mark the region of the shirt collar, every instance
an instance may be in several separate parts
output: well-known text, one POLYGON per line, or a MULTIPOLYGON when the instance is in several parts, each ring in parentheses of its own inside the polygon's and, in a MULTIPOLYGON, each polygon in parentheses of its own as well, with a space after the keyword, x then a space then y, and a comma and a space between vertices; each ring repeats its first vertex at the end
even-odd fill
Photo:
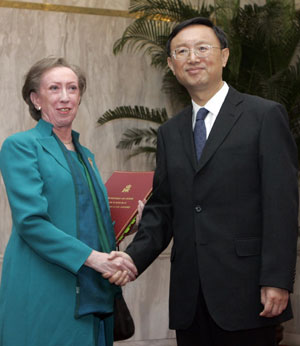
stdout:
MULTIPOLYGON (((229 85, 225 82, 224 81, 223 85, 219 91, 202 107, 204 107, 211 113, 216 116, 217 116, 220 110, 229 90, 229 85)), ((194 118, 200 108, 203 108, 194 101, 192 99, 193 113, 194 118)))

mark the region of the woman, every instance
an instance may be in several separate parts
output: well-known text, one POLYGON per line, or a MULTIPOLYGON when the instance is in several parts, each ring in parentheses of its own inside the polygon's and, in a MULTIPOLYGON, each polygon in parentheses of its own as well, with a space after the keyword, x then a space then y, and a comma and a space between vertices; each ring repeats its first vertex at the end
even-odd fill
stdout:
POLYGON ((12 233, 5 252, 0 293, 0 346, 111 346, 113 342, 113 305, 115 295, 120 293, 120 288, 110 283, 98 273, 104 274, 108 277, 118 271, 122 272, 116 284, 121 285, 134 278, 136 271, 135 266, 128 260, 118 261, 108 259, 108 253, 115 248, 114 233, 109 210, 106 192, 95 163, 93 154, 79 143, 79 134, 71 129, 83 94, 86 88, 86 79, 78 67, 70 65, 62 58, 49 57, 37 62, 30 70, 26 76, 22 92, 32 117, 38 121, 36 128, 10 136, 3 144, 0 156, 0 165, 11 209, 13 224, 12 233))

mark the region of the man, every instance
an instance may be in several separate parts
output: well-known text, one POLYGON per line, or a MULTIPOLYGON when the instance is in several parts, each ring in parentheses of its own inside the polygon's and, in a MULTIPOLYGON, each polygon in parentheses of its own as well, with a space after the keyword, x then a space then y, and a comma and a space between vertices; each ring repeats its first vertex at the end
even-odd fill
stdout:
MULTIPOLYGON (((297 154, 296 147, 289 130, 287 113, 282 105, 258 97, 240 93, 222 81, 222 70, 226 65, 229 55, 228 43, 223 31, 206 18, 194 18, 178 25, 171 34, 167 43, 168 65, 178 80, 188 91, 193 103, 160 127, 158 133, 157 156, 157 166, 154 179, 152 196, 145 207, 138 231, 133 241, 126 250, 141 274, 167 246, 173 237, 174 242, 171 254, 170 304, 170 329, 176 329, 178 346, 275 346, 275 326, 293 317, 288 295, 292 290, 295 272, 298 204, 297 173, 297 154), (197 120, 197 113, 203 117, 197 120)), ((116 273, 111 282, 118 277, 116 273)), ((124 258, 128 255, 120 253, 124 258)))

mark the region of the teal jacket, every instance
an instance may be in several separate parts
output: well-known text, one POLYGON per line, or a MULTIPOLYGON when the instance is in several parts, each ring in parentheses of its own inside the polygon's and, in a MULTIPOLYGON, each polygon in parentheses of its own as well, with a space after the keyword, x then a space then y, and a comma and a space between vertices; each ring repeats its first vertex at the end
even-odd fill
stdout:
MULTIPOLYGON (((94 316, 88 316, 78 319, 74 317, 76 313, 76 304, 80 298, 76 286, 76 274, 91 253, 92 249, 77 239, 76 216, 76 202, 74 185, 67 162, 52 133, 52 124, 40 120, 35 128, 11 136, 4 141, 0 154, 0 167, 6 188, 12 214, 13 227, 4 258, 0 294, 0 346, 95 346, 94 316)), ((106 191, 96 167, 93 154, 87 149, 82 147, 84 153, 93 166, 108 204, 106 191)), ((116 291, 112 289, 112 295, 103 308, 104 313, 111 313, 113 309, 113 296, 116 291)), ((78 133, 72 132, 78 138, 78 133)))

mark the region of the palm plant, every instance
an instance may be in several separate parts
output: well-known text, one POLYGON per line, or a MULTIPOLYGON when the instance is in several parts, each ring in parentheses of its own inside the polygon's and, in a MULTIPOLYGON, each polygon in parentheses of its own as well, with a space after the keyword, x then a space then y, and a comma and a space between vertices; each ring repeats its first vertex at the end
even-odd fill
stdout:
MULTIPOLYGON (((127 129, 122 138, 118 143, 117 148, 124 149, 129 149, 134 148, 128 158, 135 156, 142 153, 147 155, 153 158, 156 152, 157 129, 151 126, 144 129, 133 128, 131 129, 127 129)), ((111 120, 126 118, 145 120, 158 126, 167 120, 168 116, 165 108, 161 109, 151 109, 141 106, 130 107, 132 106, 122 106, 112 110, 108 110, 98 119, 98 123, 102 125, 111 120)))
MULTIPOLYGON (((209 17, 219 26, 223 28, 228 36, 231 54, 228 65, 224 71, 224 79, 232 86, 243 92, 251 93, 266 98, 272 99, 285 105, 289 114, 292 131, 300 149, 300 55, 298 51, 300 42, 300 11, 296 11, 293 0, 267 0, 266 5, 246 5, 242 8, 238 0, 216 0, 213 6, 208 6, 204 3, 194 6, 187 0, 131 0, 129 11, 138 17, 125 30, 122 37, 115 42, 113 50, 117 55, 125 49, 132 52, 141 51, 150 57, 152 66, 161 70, 163 74, 162 90, 169 95, 175 108, 180 109, 191 101, 189 96, 167 67, 167 58, 165 46, 168 37, 174 26, 179 22, 197 16, 209 17)), ((121 149, 133 149, 130 157, 142 153, 155 154, 156 148, 156 135, 158 125, 168 120, 166 108, 151 110, 145 107, 132 107, 128 106, 106 111, 97 122, 102 125, 109 121, 120 118, 127 118, 150 121, 153 125, 144 129, 131 128, 126 130, 117 146, 121 149)))

